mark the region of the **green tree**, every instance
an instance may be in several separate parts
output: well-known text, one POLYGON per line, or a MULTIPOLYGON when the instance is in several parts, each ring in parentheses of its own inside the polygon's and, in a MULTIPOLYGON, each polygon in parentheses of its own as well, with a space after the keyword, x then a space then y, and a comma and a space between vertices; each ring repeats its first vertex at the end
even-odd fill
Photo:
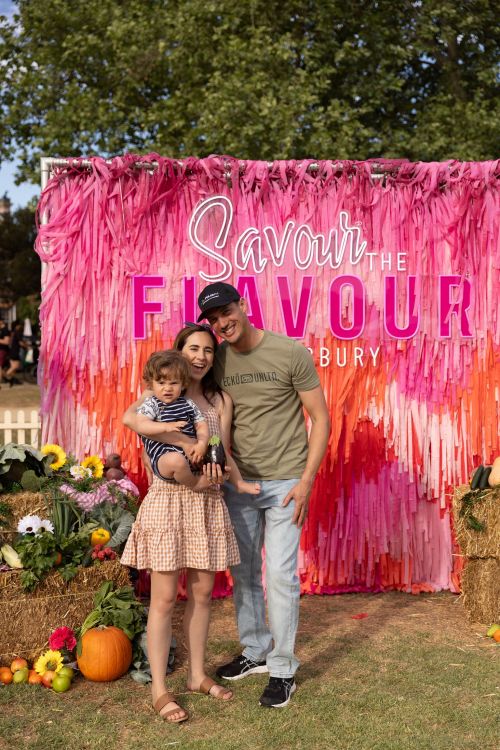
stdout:
POLYGON ((494 158, 498 140, 498 4, 492 0, 374 0, 320 0, 220 0, 87 0, 83 3, 60 0, 17 0, 18 13, 11 22, 4 20, 0 30, 0 92, 3 104, 0 131, 0 158, 19 153, 22 160, 20 177, 36 177, 40 155, 59 156, 156 152, 174 157, 226 152, 244 159, 401 157, 426 160, 494 158))
POLYGON ((39 257, 33 250, 36 229, 35 224, 35 208, 31 204, 1 218, 0 223, 0 266, 2 270, 0 286, 0 296, 13 302, 22 297, 36 297, 40 293, 41 266, 39 257))

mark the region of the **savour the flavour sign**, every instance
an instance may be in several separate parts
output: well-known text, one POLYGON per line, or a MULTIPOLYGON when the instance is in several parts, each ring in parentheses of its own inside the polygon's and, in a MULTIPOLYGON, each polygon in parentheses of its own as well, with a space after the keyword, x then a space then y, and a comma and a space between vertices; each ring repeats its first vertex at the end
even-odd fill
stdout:
POLYGON ((475 463, 490 461, 499 453, 500 331, 499 163, 315 162, 243 162, 227 157, 175 161, 154 156, 91 160, 90 169, 76 159, 56 170, 41 198, 39 214, 47 219, 38 236, 37 249, 44 262, 42 371, 44 437, 78 453, 120 451, 135 478, 142 478, 138 440, 121 426, 121 414, 139 391, 142 366, 152 350, 168 347, 184 321, 197 320, 197 295, 206 284, 220 280, 233 283, 248 301, 253 324, 298 338, 314 356, 332 416, 332 434, 328 455, 318 477, 302 539, 301 576, 304 592, 332 592, 399 588, 412 591, 456 588, 457 567, 449 515, 449 489, 467 479, 475 463))

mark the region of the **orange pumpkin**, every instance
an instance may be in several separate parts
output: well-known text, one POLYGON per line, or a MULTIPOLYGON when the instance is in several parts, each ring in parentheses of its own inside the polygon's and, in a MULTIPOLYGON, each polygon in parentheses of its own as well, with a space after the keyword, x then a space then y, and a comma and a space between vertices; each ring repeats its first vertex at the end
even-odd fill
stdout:
POLYGON ((116 680, 127 672, 132 660, 132 645, 130 640, 121 629, 114 626, 101 626, 87 630, 82 639, 82 653, 77 658, 78 667, 87 680, 102 682, 116 680))

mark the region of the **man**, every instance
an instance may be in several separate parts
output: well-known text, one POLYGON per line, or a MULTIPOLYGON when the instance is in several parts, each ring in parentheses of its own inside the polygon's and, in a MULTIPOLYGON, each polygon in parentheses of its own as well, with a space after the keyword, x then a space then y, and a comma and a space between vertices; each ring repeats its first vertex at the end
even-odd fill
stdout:
POLYGON ((217 353, 214 369, 219 386, 230 395, 234 404, 232 431, 232 454, 244 479, 258 481, 261 485, 260 495, 237 494, 228 483, 225 487, 225 497, 240 549, 241 563, 231 569, 234 582, 234 597, 240 640, 244 648, 242 655, 217 670, 218 677, 235 681, 250 674, 269 672, 269 682, 260 699, 261 706, 277 707, 286 706, 296 688, 294 676, 299 663, 293 652, 298 621, 300 588, 297 573, 297 560, 301 529, 306 517, 312 485, 327 446, 330 425, 327 407, 311 355, 300 343, 285 336, 254 328, 247 317, 247 303, 233 286, 219 282, 207 286, 199 296, 200 320, 205 318, 223 342, 217 353), (262 580, 262 545, 266 550, 266 582, 269 624, 267 628, 262 580), (308 442, 303 406, 311 419, 312 426, 308 442))

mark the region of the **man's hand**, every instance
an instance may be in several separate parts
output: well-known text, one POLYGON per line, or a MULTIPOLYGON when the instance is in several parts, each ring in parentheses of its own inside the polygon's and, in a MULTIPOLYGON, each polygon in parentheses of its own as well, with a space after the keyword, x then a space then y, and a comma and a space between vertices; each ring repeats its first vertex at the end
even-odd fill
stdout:
POLYGON ((309 502, 309 498, 312 488, 312 482, 302 479, 288 492, 281 506, 286 507, 293 499, 295 503, 294 513, 292 519, 292 523, 296 524, 300 528, 303 524, 307 515, 309 502))

